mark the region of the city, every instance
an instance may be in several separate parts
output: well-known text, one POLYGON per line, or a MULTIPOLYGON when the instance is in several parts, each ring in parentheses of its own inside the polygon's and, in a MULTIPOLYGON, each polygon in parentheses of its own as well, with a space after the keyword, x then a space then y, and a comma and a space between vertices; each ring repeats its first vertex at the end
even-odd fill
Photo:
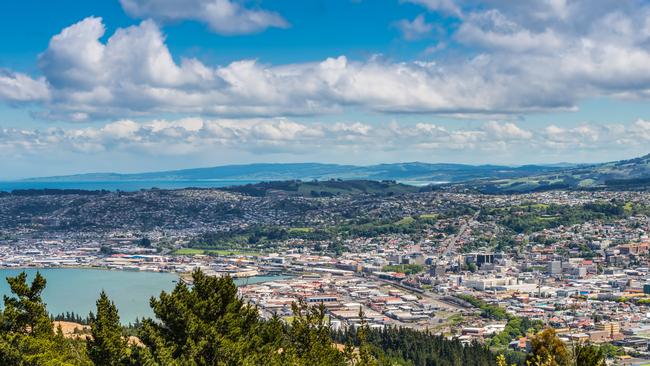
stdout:
MULTIPOLYGON (((310 198, 275 193, 261 198, 213 190, 182 190, 127 193, 31 195, 10 194, 0 197, 0 205, 20 221, 5 220, 0 243, 0 266, 7 268, 81 267, 178 273, 184 279, 197 267, 210 275, 244 279, 272 275, 267 282, 240 285, 240 295, 258 307, 263 317, 292 317, 291 304, 300 300, 313 304, 325 304, 334 329, 359 325, 360 309, 370 327, 398 326, 430 331, 467 342, 477 341, 521 351, 530 350, 526 330, 505 328, 525 318, 540 329, 551 325, 563 340, 610 344, 621 361, 631 357, 650 358, 650 301, 649 196, 642 192, 583 192, 555 191, 503 196, 437 191, 394 196, 362 195, 310 198), (182 213, 159 211, 155 221, 148 210, 135 211, 127 206, 144 195, 149 205, 167 207, 167 211, 183 210, 192 197, 208 208, 228 206, 232 213, 212 222, 196 222, 194 227, 178 223, 186 220, 182 213), (228 241, 209 244, 201 242, 207 230, 238 231, 238 237, 254 231, 271 232, 270 225, 283 233, 275 239, 264 237, 235 249, 228 241), (78 222, 78 213, 62 210, 70 200, 83 210, 101 207, 104 226, 78 222), (46 196, 53 207, 34 213, 24 209, 46 196), (301 203, 301 216, 277 207, 294 207, 301 203), (372 225, 358 222, 366 214, 374 218, 372 225), (115 211, 103 208, 104 201, 111 201, 115 211), (182 197, 183 207, 174 205, 176 197, 182 197)), ((210 220, 210 215, 200 214, 204 220, 210 220)))
POLYGON ((0 366, 650 366, 650 4, 647 0, 0 0, 0 366))

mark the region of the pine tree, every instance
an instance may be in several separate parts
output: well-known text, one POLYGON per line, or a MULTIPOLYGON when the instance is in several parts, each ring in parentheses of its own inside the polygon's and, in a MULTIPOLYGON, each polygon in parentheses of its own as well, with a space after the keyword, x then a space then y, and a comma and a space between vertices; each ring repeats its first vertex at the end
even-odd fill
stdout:
POLYGON ((377 366, 378 364, 370 349, 370 346, 367 341, 367 335, 368 327, 366 322, 365 315, 361 307, 359 311, 359 316, 361 320, 361 324, 357 331, 357 336, 359 340, 360 344, 359 349, 359 355, 358 366, 377 366))
POLYGON ((41 294, 46 285, 46 280, 38 271, 30 286, 27 283, 27 276, 25 272, 21 272, 17 277, 8 277, 7 281, 14 296, 16 297, 4 296, 3 326, 5 331, 25 333, 32 335, 53 335, 52 323, 41 297, 41 294))
POLYGON ((317 307, 310 307, 302 300, 297 303, 292 304, 293 319, 287 330, 288 334, 288 341, 286 345, 284 362, 287 364, 311 366, 314 365, 331 366, 345 365, 346 352, 341 352, 334 346, 331 336, 331 328, 327 318, 325 308, 322 303, 317 307))
POLYGON ((87 340, 87 351, 90 358, 96 366, 115 366, 124 364, 127 354, 127 341, 123 336, 118 311, 114 303, 108 297, 103 290, 96 304, 97 315, 91 313, 89 317, 91 329, 91 336, 87 340))
POLYGON ((46 307, 41 298, 41 294, 47 282, 38 272, 31 285, 27 284, 27 275, 23 272, 17 276, 7 278, 13 296, 4 296, 4 309, 0 317, 0 365, 14 366, 69 365, 92 366, 83 347, 82 341, 71 339, 65 339, 61 331, 54 332, 46 307))
POLYGON ((139 336, 148 349, 138 351, 138 357, 153 364, 175 365, 175 364, 204 366, 211 365, 274 364, 281 355, 282 336, 272 335, 273 331, 267 324, 260 321, 257 309, 245 303, 237 294, 237 287, 230 277, 219 278, 208 276, 198 270, 192 274, 193 284, 191 288, 180 282, 171 293, 162 292, 159 298, 152 298, 150 303, 158 321, 144 319, 139 336))

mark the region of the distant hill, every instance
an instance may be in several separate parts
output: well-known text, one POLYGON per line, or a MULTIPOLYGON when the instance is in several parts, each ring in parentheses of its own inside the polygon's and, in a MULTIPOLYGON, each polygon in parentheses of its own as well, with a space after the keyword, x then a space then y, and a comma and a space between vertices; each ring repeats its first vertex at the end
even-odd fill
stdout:
POLYGON ((645 190, 650 189, 650 154, 637 158, 598 164, 576 166, 539 174, 534 174, 513 178, 487 178, 464 183, 462 186, 471 188, 488 193, 511 193, 541 191, 556 189, 578 189, 645 190))
POLYGON ((432 183, 454 183, 486 178, 507 179, 552 172, 565 166, 546 166, 530 165, 515 167, 492 165, 437 164, 413 162, 409 163, 383 164, 367 166, 311 163, 234 165, 169 171, 129 174, 105 173, 97 173, 25 179, 31 182, 79 182, 142 181, 148 180, 163 181, 181 180, 185 181, 216 180, 271 181, 298 180, 328 180, 332 179, 357 180, 393 180, 425 184, 432 183))
POLYGON ((233 165, 203 168, 130 174, 98 173, 26 179, 30 182, 76 182, 185 181, 189 182, 196 181, 257 181, 265 183, 244 186, 248 194, 265 194, 271 191, 305 195, 322 195, 354 192, 397 194, 407 192, 402 185, 385 185, 385 181, 394 181, 423 186, 431 184, 443 184, 455 189, 468 189, 486 193, 520 193, 561 189, 639 189, 650 190, 650 154, 639 158, 598 164, 574 165, 563 163, 551 165, 527 165, 515 167, 494 165, 436 164, 416 162, 372 165, 368 166, 310 163, 266 164, 233 165), (341 180, 354 182, 347 184, 336 182, 341 180), (377 181, 375 186, 366 181, 377 181))
POLYGON ((265 196, 273 194, 295 195, 309 197, 329 197, 339 195, 370 194, 381 196, 390 196, 411 193, 415 193, 430 189, 427 187, 419 187, 398 183, 394 181, 352 180, 300 181, 280 181, 266 182, 221 188, 223 190, 240 193, 252 196, 265 196))

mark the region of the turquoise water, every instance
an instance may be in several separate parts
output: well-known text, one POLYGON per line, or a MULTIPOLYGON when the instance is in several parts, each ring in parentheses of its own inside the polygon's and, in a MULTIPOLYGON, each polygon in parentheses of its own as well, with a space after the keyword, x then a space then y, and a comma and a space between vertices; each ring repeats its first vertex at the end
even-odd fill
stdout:
MULTIPOLYGON (((123 323, 133 322, 137 318, 154 316, 148 304, 150 297, 159 295, 161 291, 170 291, 175 285, 178 278, 177 274, 148 272, 84 269, 40 269, 41 274, 47 279, 47 286, 43 293, 43 298, 50 314, 58 314, 70 311, 85 316, 95 308, 95 303, 102 288, 117 305, 123 323)), ((10 295, 10 289, 4 278, 10 276, 15 276, 24 270, 18 269, 0 269, 0 295, 10 295)), ((284 277, 267 277, 262 276, 235 281, 239 284, 252 284, 284 277)), ((31 281, 37 269, 25 269, 31 281)))
POLYGON ((69 182, 41 182, 19 181, 0 181, 0 191, 11 191, 21 189, 69 189, 123 191, 136 191, 142 189, 158 188, 163 189, 179 189, 191 187, 202 188, 216 188, 230 186, 242 185, 260 182, 251 180, 181 180, 149 181, 142 180, 140 181, 91 181, 69 182))

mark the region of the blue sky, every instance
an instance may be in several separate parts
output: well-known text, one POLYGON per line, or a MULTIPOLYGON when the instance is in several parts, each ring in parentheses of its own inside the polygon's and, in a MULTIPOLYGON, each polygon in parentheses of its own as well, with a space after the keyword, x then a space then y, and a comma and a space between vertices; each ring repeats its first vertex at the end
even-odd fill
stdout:
POLYGON ((513 3, 507 0, 151 0, 56 1, 0 2, 0 154, 0 179, 97 171, 135 172, 237 163, 314 161, 362 164, 411 161, 511 164, 609 161, 650 153, 650 6, 641 0, 545 0, 513 3))

